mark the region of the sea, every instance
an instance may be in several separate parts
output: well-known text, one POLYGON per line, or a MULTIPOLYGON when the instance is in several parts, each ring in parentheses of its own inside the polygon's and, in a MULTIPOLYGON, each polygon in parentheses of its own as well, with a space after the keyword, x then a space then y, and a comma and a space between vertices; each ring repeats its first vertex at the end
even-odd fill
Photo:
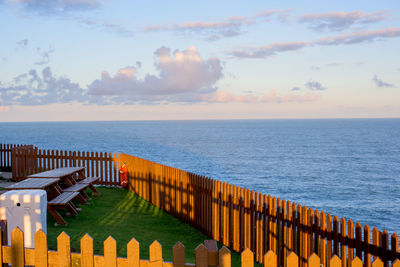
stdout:
POLYGON ((30 122, 0 123, 0 143, 31 144, 43 149, 53 149, 125 153, 238 185, 300 204, 348 219, 383 230, 400 233, 400 119, 287 119, 283 120, 218 120, 196 121, 113 121, 79 122, 30 122))

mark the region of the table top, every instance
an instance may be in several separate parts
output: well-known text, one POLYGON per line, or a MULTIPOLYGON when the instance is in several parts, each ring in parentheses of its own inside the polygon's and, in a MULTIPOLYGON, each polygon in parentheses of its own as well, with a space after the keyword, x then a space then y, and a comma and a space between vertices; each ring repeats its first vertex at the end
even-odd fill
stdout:
POLYGON ((30 175, 26 178, 61 178, 76 173, 85 169, 85 167, 65 167, 63 168, 58 168, 39 173, 33 174, 34 175, 30 175))
POLYGON ((22 181, 9 186, 5 188, 6 190, 25 189, 43 189, 56 183, 61 179, 57 178, 29 178, 22 181))

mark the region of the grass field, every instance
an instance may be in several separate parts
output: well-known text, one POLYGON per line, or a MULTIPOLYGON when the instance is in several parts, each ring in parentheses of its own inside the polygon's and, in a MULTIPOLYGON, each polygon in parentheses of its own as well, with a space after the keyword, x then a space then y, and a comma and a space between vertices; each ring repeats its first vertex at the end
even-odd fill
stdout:
MULTIPOLYGON (((126 190, 113 188, 99 187, 98 189, 102 195, 98 197, 92 197, 91 205, 79 205, 82 209, 78 216, 66 218, 68 226, 54 226, 55 220, 50 216, 48 216, 48 243, 49 249, 55 250, 57 246, 56 238, 63 231, 67 233, 71 239, 71 251, 80 252, 80 240, 86 232, 94 239, 94 246, 95 254, 103 254, 103 242, 110 234, 117 242, 117 250, 118 256, 126 257, 126 244, 134 237, 140 244, 140 259, 148 259, 148 247, 154 240, 158 240, 163 246, 163 258, 167 261, 172 261, 172 247, 179 241, 185 246, 186 256, 186 262, 195 263, 194 249, 201 243, 210 238, 194 228, 184 223, 139 197, 135 194, 126 190)), ((240 254, 232 252, 232 266, 240 266, 240 254)), ((217 245, 221 248, 220 244, 217 245)))

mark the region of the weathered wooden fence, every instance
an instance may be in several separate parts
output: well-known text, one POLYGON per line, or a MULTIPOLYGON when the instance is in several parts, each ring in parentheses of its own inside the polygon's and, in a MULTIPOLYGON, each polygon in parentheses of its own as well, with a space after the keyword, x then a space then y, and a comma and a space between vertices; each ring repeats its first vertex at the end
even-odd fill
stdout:
POLYGON ((0 168, 7 169, 11 169, 12 165, 13 165, 12 158, 12 150, 15 148, 20 147, 25 145, 13 144, 0 144, 0 168))
POLYGON ((101 177, 99 184, 114 186, 119 184, 119 175, 118 171, 119 163, 119 154, 100 152, 90 152, 54 150, 43 150, 32 146, 30 147, 25 146, 14 148, 12 151, 13 168, 12 166, 13 178, 15 181, 19 181, 23 179, 27 176, 38 172, 61 167, 67 167, 86 166, 86 176, 101 177))
POLYGON ((371 229, 368 225, 363 226, 350 220, 340 219, 336 216, 304 206, 244 188, 129 155, 122 154, 44 150, 35 149, 16 149, 14 161, 33 162, 34 164, 21 164, 15 169, 16 177, 24 178, 24 175, 58 167, 75 166, 86 166, 87 176, 98 176, 102 178, 100 184, 113 186, 118 185, 119 176, 118 169, 120 162, 124 162, 128 167, 129 183, 128 188, 153 204, 190 224, 235 251, 240 252, 247 248, 251 249, 257 262, 262 263, 264 254, 270 250, 277 254, 277 266, 283 266, 286 258, 292 252, 297 253, 301 267, 307 267, 309 257, 314 253, 320 257, 320 264, 330 267, 330 260, 333 255, 340 257, 343 267, 351 266, 352 260, 357 257, 363 260, 365 267, 371 267, 372 260, 380 257, 386 267, 400 257, 398 236, 394 232, 390 237, 386 230, 380 231, 376 228, 371 229))
MULTIPOLYGON (((16 227, 11 234, 11 246, 0 243, 0 265, 9 263, 14 267, 22 267, 26 265, 40 267, 54 266, 61 267, 79 266, 84 267, 176 267, 206 267, 210 266, 231 267, 231 252, 224 246, 213 256, 202 243, 195 250, 195 264, 186 263, 185 256, 185 248, 179 241, 173 248, 173 262, 167 262, 163 260, 162 247, 160 243, 155 240, 149 247, 149 260, 140 259, 140 244, 133 237, 127 245, 127 257, 117 257, 117 245, 115 240, 110 236, 104 242, 104 255, 94 255, 93 250, 93 239, 87 234, 80 240, 80 253, 71 251, 69 236, 63 232, 57 237, 57 251, 48 250, 47 245, 47 236, 43 231, 39 230, 34 237, 36 246, 32 249, 24 247, 24 243, 23 232, 16 227)), ((241 254, 241 267, 254 267, 254 253, 246 248, 241 254)), ((274 251, 270 251, 263 256, 263 267, 276 267, 278 263, 278 259, 274 251)), ((298 256, 292 251, 285 259, 285 267, 297 267, 301 266, 298 256)), ((307 266, 312 267, 320 267, 320 259, 316 254, 312 254, 307 260, 307 266)), ((336 255, 328 260, 330 267, 342 267, 347 265, 336 255)), ((357 256, 349 262, 349 266, 354 267, 362 267, 363 263, 357 256)), ((378 257, 372 262, 372 267, 384 267, 383 263, 378 257)), ((391 267, 400 267, 400 261, 396 260, 391 267)), ((0 233, 0 241, 1 243, 1 231, 0 233)))

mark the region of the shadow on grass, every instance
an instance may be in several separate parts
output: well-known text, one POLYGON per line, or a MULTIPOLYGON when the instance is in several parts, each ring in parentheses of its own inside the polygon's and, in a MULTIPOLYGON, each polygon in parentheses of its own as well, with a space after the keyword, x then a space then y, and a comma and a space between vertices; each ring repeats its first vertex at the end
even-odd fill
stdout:
MULTIPOLYGON (((92 197, 91 205, 78 205, 82 208, 77 217, 66 218, 68 226, 54 226, 55 220, 50 216, 48 216, 48 243, 49 249, 57 250, 57 236, 63 231, 67 233, 71 239, 71 251, 80 252, 80 240, 87 232, 94 240, 94 246, 95 254, 103 254, 103 243, 106 238, 111 235, 117 242, 117 250, 118 256, 126 257, 126 244, 134 237, 140 244, 140 259, 148 259, 149 255, 149 246, 154 240, 158 240, 163 246, 163 258, 167 261, 172 261, 172 247, 179 241, 185 246, 186 256, 186 262, 195 263, 194 249, 205 240, 211 238, 205 235, 196 229, 184 223, 141 198, 135 194, 126 190, 113 188, 99 187, 98 188, 102 195, 98 197, 92 197)), ((240 266, 240 254, 232 252, 232 266, 240 266)))

